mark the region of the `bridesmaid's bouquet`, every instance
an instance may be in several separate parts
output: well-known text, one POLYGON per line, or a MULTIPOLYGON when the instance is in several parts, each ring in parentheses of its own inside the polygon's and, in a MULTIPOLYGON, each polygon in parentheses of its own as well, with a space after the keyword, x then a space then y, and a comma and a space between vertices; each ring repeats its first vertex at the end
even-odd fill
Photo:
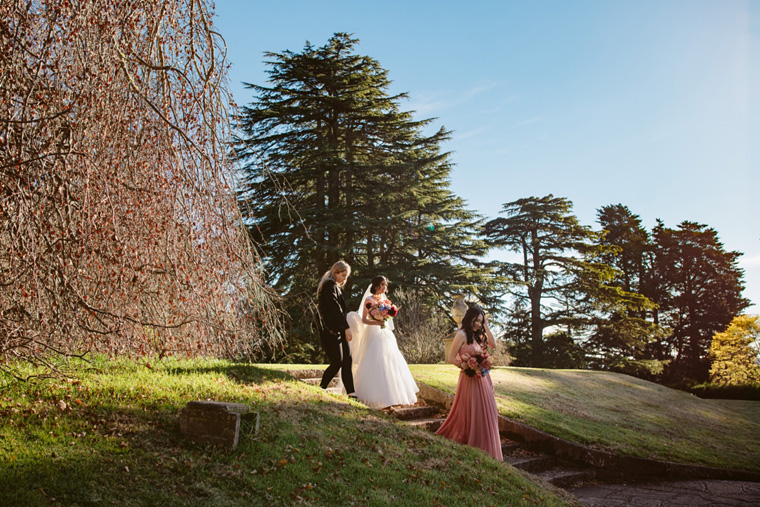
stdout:
POLYGON ((383 302, 373 304, 372 302, 367 302, 366 305, 369 311, 369 316, 374 320, 381 322, 381 328, 385 328, 385 321, 398 315, 398 308, 388 300, 381 301, 383 302))
POLYGON ((490 355, 486 352, 474 355, 465 354, 462 358, 462 368, 468 377, 475 377, 480 378, 486 375, 490 372, 492 366, 491 364, 490 355))

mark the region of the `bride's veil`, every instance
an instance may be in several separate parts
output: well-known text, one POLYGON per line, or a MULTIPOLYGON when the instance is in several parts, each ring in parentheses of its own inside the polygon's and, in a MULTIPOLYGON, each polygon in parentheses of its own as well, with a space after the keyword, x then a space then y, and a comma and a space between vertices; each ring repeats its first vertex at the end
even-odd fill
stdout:
POLYGON ((362 298, 357 311, 349 312, 346 317, 352 334, 352 339, 349 343, 349 347, 351 351, 352 359, 352 368, 355 372, 355 367, 359 364, 363 350, 362 343, 364 328, 365 326, 362 321, 362 313, 367 299, 371 294, 371 285, 369 285, 362 298))

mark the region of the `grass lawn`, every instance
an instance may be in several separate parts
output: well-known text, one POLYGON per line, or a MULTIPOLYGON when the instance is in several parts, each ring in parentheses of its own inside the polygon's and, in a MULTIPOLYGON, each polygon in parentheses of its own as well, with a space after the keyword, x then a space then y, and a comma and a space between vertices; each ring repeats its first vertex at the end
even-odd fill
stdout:
MULTIPOLYGON (((721 467, 760 471, 760 402, 701 399, 689 394, 622 374, 581 370, 555 370, 528 368, 501 367, 491 371, 500 413, 559 437, 627 455, 721 467)), ((454 394, 459 371, 449 365, 410 365, 415 379, 454 394)))
POLYGON ((293 380, 278 371, 222 361, 168 361, 150 366, 126 361, 101 361, 93 369, 83 372, 78 380, 61 379, 9 385, 5 377, 0 382, 0 460, 0 505, 352 505, 566 505, 561 498, 524 478, 517 470, 495 461, 481 451, 449 442, 354 403, 293 380), (231 452, 185 440, 179 431, 178 412, 189 400, 208 399, 247 403, 262 415, 260 433, 244 435, 237 449, 231 452))

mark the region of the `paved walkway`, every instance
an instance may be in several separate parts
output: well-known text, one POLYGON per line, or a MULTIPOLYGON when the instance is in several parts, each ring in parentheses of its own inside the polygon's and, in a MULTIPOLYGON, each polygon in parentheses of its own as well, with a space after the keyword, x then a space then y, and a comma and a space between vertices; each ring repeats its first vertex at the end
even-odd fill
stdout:
POLYGON ((694 480, 692 481, 638 483, 632 484, 591 485, 579 488, 571 491, 585 506, 600 507, 631 506, 664 507, 677 506, 701 507, 706 506, 760 506, 760 483, 752 482, 708 480, 694 480))

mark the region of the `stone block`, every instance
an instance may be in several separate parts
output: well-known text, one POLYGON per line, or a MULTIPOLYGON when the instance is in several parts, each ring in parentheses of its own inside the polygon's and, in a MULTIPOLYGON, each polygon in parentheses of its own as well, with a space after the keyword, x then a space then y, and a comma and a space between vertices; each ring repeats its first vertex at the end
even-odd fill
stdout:
POLYGON ((206 442, 223 446, 229 449, 233 449, 237 446, 239 438, 241 417, 249 412, 249 407, 243 404, 211 401, 191 401, 182 409, 180 416, 180 429, 185 436, 195 441, 206 442))

